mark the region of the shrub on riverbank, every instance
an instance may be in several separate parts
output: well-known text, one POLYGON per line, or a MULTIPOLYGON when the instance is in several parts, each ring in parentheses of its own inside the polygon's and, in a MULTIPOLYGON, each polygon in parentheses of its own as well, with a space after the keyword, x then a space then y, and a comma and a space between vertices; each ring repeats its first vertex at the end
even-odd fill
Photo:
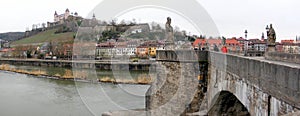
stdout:
POLYGON ((140 84, 150 84, 152 82, 152 78, 148 76, 145 75, 145 76, 138 77, 137 82, 140 84))
POLYGON ((2 70, 14 72, 18 73, 27 74, 38 76, 44 75, 48 74, 44 71, 39 70, 27 71, 22 69, 18 69, 11 67, 9 66, 11 65, 5 64, 1 64, 0 66, 0 70, 2 70))
POLYGON ((140 75, 137 79, 117 79, 109 77, 104 77, 99 79, 100 82, 111 83, 117 83, 132 84, 150 84, 152 82, 152 78, 149 76, 145 74, 140 75))
POLYGON ((68 69, 67 70, 66 68, 65 73, 62 77, 66 79, 74 78, 73 75, 72 71, 68 69))
POLYGON ((10 70, 10 66, 7 64, 1 64, 0 66, 0 70, 6 70, 6 71, 10 70))
POLYGON ((105 78, 102 78, 98 81, 103 82, 115 82, 117 81, 113 78, 107 77, 103 77, 105 78))
POLYGON ((46 75, 47 73, 45 71, 37 70, 35 71, 31 71, 30 74, 38 76, 42 75, 46 75))
MULTIPOLYGON (((56 77, 59 79, 80 79, 85 80, 92 81, 94 80, 89 80, 87 71, 77 70, 65 69, 64 72, 65 70, 64 74, 59 74, 57 73, 53 75, 54 74, 48 74, 46 71, 38 69, 32 70, 27 70, 14 68, 7 64, 1 64, 0 66, 0 70, 2 70, 14 72, 18 73, 31 75, 38 76, 56 77)), ((116 79, 112 77, 103 77, 99 79, 98 78, 98 82, 112 83, 131 84, 149 84, 152 82, 152 78, 149 75, 145 74, 140 74, 138 78, 134 78, 130 79, 123 77, 125 78, 120 78, 116 79)))

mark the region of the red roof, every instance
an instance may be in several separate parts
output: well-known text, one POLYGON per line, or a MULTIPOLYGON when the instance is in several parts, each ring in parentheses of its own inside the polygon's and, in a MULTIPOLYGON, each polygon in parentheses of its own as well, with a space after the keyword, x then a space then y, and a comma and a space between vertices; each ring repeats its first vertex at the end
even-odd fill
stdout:
POLYGON ((247 40, 242 37, 241 37, 236 40, 240 41, 244 41, 247 40))
POLYGON ((206 41, 205 39, 196 39, 193 43, 193 47, 195 47, 199 45, 199 44, 203 45, 207 42, 206 41))
POLYGON ((281 43, 294 43, 294 40, 281 40, 281 43))
POLYGON ((214 44, 218 45, 222 43, 222 40, 220 39, 207 39, 207 43, 210 45, 214 45, 214 44))
POLYGON ((226 39, 226 44, 239 44, 239 42, 235 39, 226 39))
MULTIPOLYGON (((193 47, 195 47, 199 45, 200 44, 202 46, 206 44, 204 43, 208 43, 210 45, 221 45, 222 43, 222 39, 196 39, 193 44, 193 47)), ((235 45, 239 45, 239 43, 237 39, 226 39, 226 44, 235 45)))
POLYGON ((0 51, 1 52, 6 52, 15 50, 15 48, 5 48, 0 51))

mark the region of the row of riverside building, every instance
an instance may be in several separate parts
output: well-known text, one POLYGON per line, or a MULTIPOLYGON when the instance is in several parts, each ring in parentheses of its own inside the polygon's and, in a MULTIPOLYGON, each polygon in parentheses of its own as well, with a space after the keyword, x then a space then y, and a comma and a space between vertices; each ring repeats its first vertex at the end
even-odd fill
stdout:
POLYGON ((117 42, 113 41, 109 41, 97 44, 96 47, 96 58, 105 58, 114 57, 112 58, 126 56, 133 57, 144 58, 155 57, 156 55, 156 50, 163 49, 164 49, 164 43, 161 41, 154 40, 152 41, 145 41, 137 39, 132 39, 134 40, 124 41, 119 41, 117 42))
MULTIPOLYGON (((97 44, 96 47, 96 57, 98 58, 119 57, 126 56, 142 58, 156 57, 156 50, 163 50, 165 46, 164 41, 155 40, 151 41, 145 41, 138 39, 133 39, 131 40, 114 42, 116 41, 109 41, 97 44)), ((221 51, 222 46, 226 46, 229 53, 240 54, 238 55, 255 56, 263 56, 265 51, 267 48, 267 39, 246 39, 241 37, 237 38, 234 37, 232 38, 225 39, 225 45, 223 45, 224 40, 220 39, 197 39, 191 44, 192 48, 202 50, 221 51)), ((300 39, 295 41, 293 40, 283 40, 280 42, 276 42, 276 48, 277 52, 282 52, 289 53, 300 54, 300 39)), ((181 46, 177 44, 181 42, 175 42, 177 46, 181 46)))

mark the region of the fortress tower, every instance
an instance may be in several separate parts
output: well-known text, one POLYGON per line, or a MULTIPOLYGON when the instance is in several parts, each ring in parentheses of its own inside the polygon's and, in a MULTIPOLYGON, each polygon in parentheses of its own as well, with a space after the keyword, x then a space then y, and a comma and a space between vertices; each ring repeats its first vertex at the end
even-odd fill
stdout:
POLYGON ((56 11, 55 10, 54 17, 54 22, 58 22, 59 21, 59 17, 56 11))
POLYGON ((70 12, 68 8, 64 11, 66 12, 63 14, 58 15, 58 14, 55 10, 54 17, 54 22, 58 22, 63 23, 67 18, 68 20, 69 15, 70 17, 70 12))
POLYGON ((67 8, 64 15, 64 19, 68 19, 69 15, 70 17, 70 12, 68 8, 67 8))

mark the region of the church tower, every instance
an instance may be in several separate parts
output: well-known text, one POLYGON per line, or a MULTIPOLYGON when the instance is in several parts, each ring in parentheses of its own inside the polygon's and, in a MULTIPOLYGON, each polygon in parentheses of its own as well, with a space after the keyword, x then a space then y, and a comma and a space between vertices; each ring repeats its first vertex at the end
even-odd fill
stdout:
POLYGON ((98 22, 96 18, 95 13, 93 13, 93 16, 90 24, 93 26, 99 25, 98 24, 98 22))
POLYGON ((97 20, 94 12, 93 15, 92 20, 97 20))
POLYGON ((262 32, 261 41, 265 41, 264 33, 263 34, 262 32))

